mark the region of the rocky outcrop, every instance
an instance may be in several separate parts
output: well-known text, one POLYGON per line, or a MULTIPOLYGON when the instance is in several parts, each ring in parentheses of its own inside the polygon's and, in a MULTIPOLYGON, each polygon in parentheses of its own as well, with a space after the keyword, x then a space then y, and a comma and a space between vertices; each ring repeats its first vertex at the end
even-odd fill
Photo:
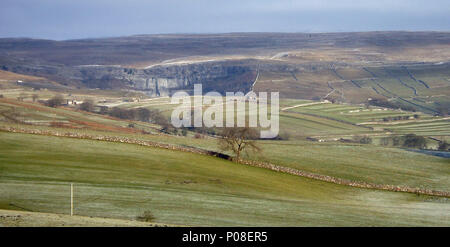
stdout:
POLYGON ((77 66, 45 65, 37 63, 8 63, 9 70, 14 72, 26 74, 39 75, 61 83, 66 85, 81 86, 86 86, 90 88, 111 89, 126 89, 139 91, 144 93, 149 96, 167 96, 178 90, 185 90, 189 91, 193 89, 193 85, 199 83, 203 85, 203 89, 209 91, 217 91, 221 93, 229 91, 238 91, 249 92, 256 75, 257 67, 257 63, 253 60, 247 60, 220 61, 185 64, 160 65, 145 69, 128 68, 123 66, 103 65, 81 65, 77 66))

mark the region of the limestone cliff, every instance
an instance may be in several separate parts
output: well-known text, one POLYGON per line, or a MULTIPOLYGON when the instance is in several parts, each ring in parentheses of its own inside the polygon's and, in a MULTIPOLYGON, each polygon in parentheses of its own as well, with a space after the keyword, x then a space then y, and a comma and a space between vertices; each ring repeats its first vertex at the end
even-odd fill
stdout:
POLYGON ((12 70, 24 73, 46 76, 60 82, 68 84, 104 89, 126 89, 140 91, 149 96, 166 96, 177 90, 183 90, 190 91, 196 83, 203 84, 204 91, 217 91, 221 93, 228 91, 237 91, 248 92, 256 75, 257 66, 254 61, 229 61, 211 62, 176 65, 163 65, 157 66, 147 69, 128 68, 120 66, 107 66, 93 65, 71 66, 57 66, 21 65, 12 67, 12 70))

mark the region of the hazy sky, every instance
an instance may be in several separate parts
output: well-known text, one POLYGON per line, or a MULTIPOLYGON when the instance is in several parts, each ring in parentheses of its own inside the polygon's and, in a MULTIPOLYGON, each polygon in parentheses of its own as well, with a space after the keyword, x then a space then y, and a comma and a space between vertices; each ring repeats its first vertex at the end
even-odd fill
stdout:
POLYGON ((0 37, 27 37, 57 39, 64 39, 117 36, 139 34, 168 33, 211 33, 234 32, 328 32, 390 30, 429 30, 450 31, 450 0, 444 0, 303 0, 126 0, 1 0, 0 17, 0 37))

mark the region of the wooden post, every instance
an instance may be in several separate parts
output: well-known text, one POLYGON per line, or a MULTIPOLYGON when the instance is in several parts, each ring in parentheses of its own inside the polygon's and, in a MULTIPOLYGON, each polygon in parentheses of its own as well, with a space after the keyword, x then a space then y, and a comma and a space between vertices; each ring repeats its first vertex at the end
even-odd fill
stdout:
POLYGON ((71 210, 70 215, 73 216, 73 183, 71 183, 71 210))

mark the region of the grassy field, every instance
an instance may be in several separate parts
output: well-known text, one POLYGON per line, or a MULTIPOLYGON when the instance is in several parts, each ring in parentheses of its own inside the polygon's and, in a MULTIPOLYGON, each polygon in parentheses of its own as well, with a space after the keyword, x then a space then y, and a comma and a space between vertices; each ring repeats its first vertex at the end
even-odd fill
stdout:
POLYGON ((328 225, 449 225, 449 205, 446 199, 400 193, 365 190, 331 184, 241 165, 211 157, 188 153, 143 147, 126 144, 12 133, 1 133, 0 164, 0 207, 4 209, 18 209, 52 213, 69 213, 69 182, 75 182, 75 213, 78 215, 132 219, 149 209, 155 216, 155 222, 188 225, 328 225))
MULTIPOLYGON (((293 72, 281 72, 265 71, 261 72, 260 77, 255 86, 256 91, 278 91, 283 98, 304 99, 315 99, 326 98, 348 103, 365 103, 370 98, 378 98, 387 99, 415 110, 432 114, 436 113, 439 105, 448 105, 450 89, 449 79, 450 79, 448 64, 431 64, 423 65, 417 64, 409 66, 393 65, 388 64, 366 67, 353 67, 327 68, 326 66, 309 71, 293 72)), ((292 54, 291 58, 296 56, 292 54)))
MULTIPOLYGON (((260 225, 297 226, 420 225, 449 225, 449 205, 447 199, 410 194, 357 189, 236 164, 225 160, 196 154, 137 146, 137 145, 1 132, 0 137, 0 208, 62 214, 69 213, 69 183, 75 182, 75 211, 76 215, 134 220, 145 211, 151 211, 158 223, 192 225, 256 226, 260 225)), ((386 135, 387 130, 397 135, 412 133, 428 136, 447 137, 449 120, 420 113, 419 119, 402 121, 382 122, 383 117, 412 116, 410 112, 355 105, 320 103, 302 100, 288 99, 281 102, 281 108, 290 108, 280 112, 280 129, 289 135, 289 140, 271 141, 258 141, 263 151, 257 154, 249 153, 245 158, 264 161, 319 174, 372 183, 400 185, 448 191, 450 186, 447 178, 450 174, 449 160, 390 147, 336 142, 306 142, 305 137, 318 135, 332 138, 357 135, 386 135)), ((67 108, 50 108, 37 104, 8 99, 0 99, 0 111, 17 112, 20 123, 2 119, 1 126, 131 138, 218 151, 217 139, 212 137, 194 138, 192 132, 186 137, 159 133, 157 125, 135 121, 123 120, 67 108), (53 122, 67 123, 54 127, 53 122), (130 123, 136 124, 132 129, 130 123)), ((124 108, 143 107, 163 110, 167 117, 176 105, 170 105, 167 98, 120 104, 124 108)))
MULTIPOLYGON (((436 149, 442 140, 450 141, 450 118, 446 112, 450 103, 450 51, 445 33, 417 33, 418 40, 409 32, 401 34, 390 33, 364 34, 247 34, 151 37, 141 36, 103 40, 59 42, 64 46, 56 52, 43 52, 46 48, 31 40, 21 44, 4 45, 5 64, 0 71, 0 209, 0 226, 304 226, 450 226, 450 198, 411 193, 363 189, 326 182, 236 163, 211 156, 126 143, 126 138, 137 140, 234 154, 220 149, 218 144, 220 129, 212 128, 173 130, 154 112, 147 112, 153 123, 117 118, 146 119, 145 112, 111 110, 115 107, 127 109, 145 108, 160 111, 167 119, 178 104, 172 104, 170 96, 151 98, 144 93, 158 92, 166 96, 167 88, 184 80, 189 84, 204 81, 204 89, 224 90, 236 87, 248 91, 250 83, 254 80, 251 91, 280 92, 280 134, 275 140, 255 140, 262 152, 241 154, 243 159, 266 162, 306 172, 364 183, 412 187, 450 192, 450 160, 403 147, 399 140, 412 133, 426 138, 426 149, 436 149), (94 100, 95 112, 80 111, 78 106, 69 105, 53 108, 44 106, 44 101, 60 94, 66 100, 94 100), (74 183, 74 217, 70 216, 70 183, 74 183), (83 138, 56 137, 62 134, 86 134, 83 138), (137 221, 149 211, 153 217, 147 222, 137 221), (80 66, 79 71, 75 65, 103 65, 115 65, 108 67, 80 66), (116 142, 92 140, 108 136, 116 142), (41 134, 24 134, 22 130, 41 132, 41 134), (391 109, 372 105, 388 105, 391 109), (22 75, 5 70, 31 74, 22 75), (238 77, 241 70, 247 76, 238 77), (201 44, 203 48, 191 50, 201 44), (28 61, 40 61, 38 65, 28 61)), ((225 113, 248 113, 248 107, 240 112, 226 107, 225 113)))
POLYGON ((414 187, 421 187, 447 191, 450 187, 448 177, 450 174, 450 160, 448 159, 424 155, 396 148, 382 147, 371 145, 340 143, 320 143, 312 144, 306 141, 290 141, 284 142, 269 141, 261 143, 263 150, 260 155, 251 155, 251 158, 260 160, 269 161, 273 163, 291 167, 306 171, 359 181, 363 181, 383 184, 406 185, 414 187))
MULTIPOLYGON (((338 128, 350 130, 354 134, 369 134, 390 132, 398 134, 403 134, 414 133, 418 135, 429 136, 440 136, 443 138, 449 136, 450 123, 450 119, 442 117, 437 117, 421 112, 413 112, 377 107, 367 107, 359 105, 341 104, 317 104, 313 105, 308 105, 292 108, 287 110, 290 114, 298 112, 297 116, 301 116, 301 114, 308 114, 308 116, 318 118, 318 122, 317 127, 328 135, 345 134, 345 131, 334 131, 318 124, 324 124, 328 121, 334 128, 338 128), (395 117, 408 118, 404 120, 384 121, 385 118, 392 118, 395 117), (361 127, 371 127, 373 130, 364 129, 361 127)), ((309 126, 304 124, 300 124, 296 126, 299 130, 309 126)), ((304 131, 308 134, 312 134, 313 132, 304 131)))
MULTIPOLYGON (((246 158, 270 162, 311 172, 354 180, 384 184, 404 185, 442 190, 449 190, 450 185, 446 180, 450 172, 448 159, 441 158, 415 153, 392 147, 335 142, 324 143, 305 141, 304 137, 310 135, 324 135, 320 138, 338 138, 343 137, 351 139, 353 135, 361 135, 370 134, 386 136, 385 132, 372 130, 355 124, 370 120, 376 120, 387 114, 394 116, 402 116, 410 113, 392 110, 377 110, 378 108, 364 109, 359 106, 332 104, 321 104, 293 108, 281 113, 280 132, 288 134, 290 140, 278 141, 260 141, 263 152, 256 154, 249 154, 246 158), (339 121, 342 115, 352 115, 349 121, 355 121, 351 123, 339 121), (307 115, 313 112, 315 116, 307 115)), ((29 105, 16 104, 9 102, 0 102, 0 107, 16 107, 22 114, 25 120, 35 120, 40 119, 39 125, 27 125, 2 122, 3 126, 16 126, 22 128, 48 130, 106 136, 119 136, 164 143, 195 147, 215 151, 219 151, 216 138, 209 137, 199 138, 193 138, 193 134, 189 133, 187 137, 161 134, 157 132, 158 126, 148 123, 110 118, 101 115, 75 111, 64 108, 51 108, 40 106, 39 111, 27 108, 29 105), (53 121, 65 121, 72 124, 56 128, 41 123, 49 123, 53 121), (139 130, 147 130, 154 134, 142 134, 139 130), (136 123, 134 128, 128 128, 130 122, 136 123)), ((416 133, 437 136, 448 135, 449 120, 436 120, 427 114, 421 114, 420 120, 429 122, 410 122, 390 125, 374 124, 369 127, 381 127, 398 134, 416 133)), ((289 105, 299 105, 293 99, 289 105)))

